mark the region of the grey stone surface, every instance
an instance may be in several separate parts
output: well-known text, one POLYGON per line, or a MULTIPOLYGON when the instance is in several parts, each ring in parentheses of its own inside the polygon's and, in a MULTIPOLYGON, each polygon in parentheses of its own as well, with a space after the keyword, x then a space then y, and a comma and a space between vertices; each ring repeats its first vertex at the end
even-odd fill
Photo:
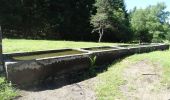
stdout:
POLYGON ((28 61, 23 61, 15 63, 6 63, 7 72, 7 76, 8 80, 12 82, 14 84, 20 85, 20 86, 36 84, 40 82, 41 81, 45 80, 49 77, 64 74, 66 74, 73 71, 78 70, 84 69, 89 67, 90 65, 89 55, 85 54, 83 55, 81 55, 66 57, 53 58, 47 59, 36 60, 28 61))
MULTIPOLYGON (((114 60, 125 56, 130 55, 137 53, 152 52, 150 51, 160 50, 164 50, 169 49, 169 45, 163 44, 152 44, 150 45, 145 45, 133 47, 123 47, 115 49, 108 50, 94 51, 80 50, 83 51, 87 51, 88 53, 73 55, 69 55, 60 57, 46 58, 40 59, 36 59, 25 61, 12 61, 8 60, 8 56, 23 55, 22 53, 12 54, 7 56, 5 64, 7 71, 7 76, 8 80, 12 82, 13 84, 17 84, 19 86, 27 86, 35 84, 40 83, 45 80, 49 78, 47 77, 57 76, 58 74, 58 76, 72 72, 77 71, 82 71, 87 68, 91 67, 91 62, 90 58, 96 57, 95 64, 98 65, 110 63, 114 61, 114 60)), ((31 54, 32 53, 27 53, 27 55, 31 54)), ((42 53, 43 53, 43 51, 39 51, 42 53)))

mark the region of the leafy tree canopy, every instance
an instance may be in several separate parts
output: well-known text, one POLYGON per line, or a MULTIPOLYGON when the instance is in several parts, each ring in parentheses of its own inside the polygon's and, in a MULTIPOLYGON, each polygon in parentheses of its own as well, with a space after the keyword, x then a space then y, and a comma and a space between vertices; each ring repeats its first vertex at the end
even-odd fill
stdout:
POLYGON ((132 28, 134 31, 136 35, 141 42, 149 42, 153 41, 154 42, 159 42, 163 40, 161 39, 164 39, 168 31, 169 25, 167 22, 168 18, 170 14, 170 12, 166 11, 165 12, 166 6, 164 3, 159 3, 156 5, 150 6, 145 9, 136 9, 131 12, 131 24, 132 28))

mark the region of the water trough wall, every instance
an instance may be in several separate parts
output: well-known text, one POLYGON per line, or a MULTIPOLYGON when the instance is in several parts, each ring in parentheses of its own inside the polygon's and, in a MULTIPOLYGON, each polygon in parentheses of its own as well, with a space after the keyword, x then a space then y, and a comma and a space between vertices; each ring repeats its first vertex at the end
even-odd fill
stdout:
MULTIPOLYGON (((88 48, 74 49, 74 50, 81 52, 80 54, 74 54, 68 55, 70 54, 59 56, 47 57, 34 59, 24 60, 18 60, 12 59, 13 57, 28 56, 38 54, 48 53, 61 51, 64 50, 64 51, 68 49, 57 50, 41 51, 40 51, 29 53, 22 53, 4 54, 5 60, 5 65, 7 77, 8 80, 15 84, 19 86, 28 86, 39 83, 45 80, 49 77, 55 76, 59 76, 65 74, 76 71, 83 71, 83 70, 91 67, 92 60, 95 56, 96 57, 95 62, 96 65, 100 65, 108 63, 113 61, 118 58, 137 53, 141 53, 154 51, 159 50, 165 50, 169 49, 169 45, 165 44, 149 44, 151 45, 146 45, 126 46, 122 46, 124 45, 119 46, 107 47, 107 49, 101 47, 97 47, 100 49, 98 50, 93 50, 93 48, 88 48)), ((73 49, 69 49, 69 50, 73 50, 73 49)))

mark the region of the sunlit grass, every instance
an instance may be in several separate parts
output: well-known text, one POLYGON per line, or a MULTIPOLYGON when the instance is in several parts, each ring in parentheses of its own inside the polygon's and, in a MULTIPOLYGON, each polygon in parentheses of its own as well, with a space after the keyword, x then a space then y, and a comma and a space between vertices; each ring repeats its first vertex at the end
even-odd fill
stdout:
POLYGON ((120 86, 125 83, 125 81, 122 74, 124 69, 132 64, 137 62, 140 61, 147 59, 148 60, 152 62, 150 63, 158 63, 161 68, 162 68, 163 72, 161 82, 161 86, 163 86, 170 87, 170 50, 166 50, 168 51, 158 51, 149 53, 139 54, 134 55, 126 58, 125 59, 116 61, 116 63, 112 64, 108 69, 108 70, 103 73, 99 74, 97 77, 99 78, 100 82, 96 84, 95 89, 97 96, 99 100, 111 100, 120 99, 120 100, 124 99, 126 100, 125 96, 124 98, 123 96, 120 89, 120 86))
POLYGON ((6 52, 20 52, 31 51, 44 50, 55 49, 72 48, 80 48, 87 47, 104 46, 112 46, 116 44, 117 43, 104 43, 88 42, 84 42, 68 41, 58 41, 42 40, 33 40, 17 39, 3 39, 3 51, 6 52))
MULTIPOLYGON (((100 82, 96 84, 95 89, 97 96, 99 100, 109 100, 120 99, 124 99, 124 98, 120 90, 120 85, 124 84, 125 82, 122 74, 124 69, 131 64, 145 59, 149 60, 154 63, 155 62, 159 63, 163 70, 163 73, 161 83, 162 86, 166 86, 170 87, 170 50, 166 51, 158 51, 150 53, 141 54, 137 54, 126 58, 122 60, 118 60, 111 65, 108 70, 103 73, 99 74, 97 77, 99 78, 100 82)), ((104 43, 84 42, 64 41, 57 41, 41 40, 37 40, 11 39, 4 39, 3 42, 3 51, 6 52, 23 52, 27 51, 46 50, 53 49, 72 48, 92 47, 97 46, 110 46, 117 45, 114 43, 104 43)), ((0 90, 1 91, 0 96, 0 100, 5 97, 9 98, 14 96, 16 95, 11 86, 7 83, 5 90, 4 88, 0 90)), ((4 83, 3 78, 0 78, 1 83, 4 83)))

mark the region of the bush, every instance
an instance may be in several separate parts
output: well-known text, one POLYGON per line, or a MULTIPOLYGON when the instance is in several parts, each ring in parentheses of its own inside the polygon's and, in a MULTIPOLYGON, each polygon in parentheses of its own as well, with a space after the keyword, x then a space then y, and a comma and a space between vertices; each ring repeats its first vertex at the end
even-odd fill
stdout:
POLYGON ((166 37, 166 39, 170 41, 170 32, 169 32, 166 37))
POLYGON ((12 86, 10 83, 6 82, 5 78, 1 77, 0 78, 0 100, 9 100, 17 96, 17 92, 16 91, 12 86))

